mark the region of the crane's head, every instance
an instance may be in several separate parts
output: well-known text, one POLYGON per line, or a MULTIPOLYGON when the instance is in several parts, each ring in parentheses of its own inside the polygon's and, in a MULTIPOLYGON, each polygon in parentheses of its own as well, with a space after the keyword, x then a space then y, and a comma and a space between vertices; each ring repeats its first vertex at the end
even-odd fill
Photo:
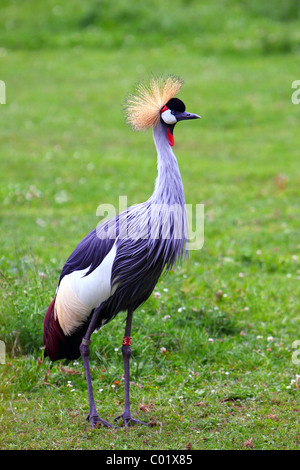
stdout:
POLYGON ((176 123, 183 120, 187 120, 200 118, 201 116, 192 113, 186 112, 186 108, 184 103, 180 99, 176 98, 171 98, 166 105, 162 108, 161 113, 161 119, 168 127, 167 135, 170 145, 173 146, 174 144, 173 130, 176 123))
POLYGON ((200 118, 200 116, 186 112, 184 103, 179 99, 174 97, 178 92, 182 86, 183 82, 180 78, 172 76, 163 77, 162 76, 152 78, 149 84, 141 83, 137 88, 136 93, 128 97, 125 108, 127 116, 127 121, 136 131, 144 130, 158 126, 160 123, 167 127, 167 134, 170 145, 174 145, 173 132, 175 124, 180 121, 200 118))
POLYGON ((171 98, 166 105, 162 108, 161 113, 161 119, 168 125, 175 125, 178 121, 201 118, 199 115, 186 112, 186 108, 184 103, 180 99, 176 98, 171 98))

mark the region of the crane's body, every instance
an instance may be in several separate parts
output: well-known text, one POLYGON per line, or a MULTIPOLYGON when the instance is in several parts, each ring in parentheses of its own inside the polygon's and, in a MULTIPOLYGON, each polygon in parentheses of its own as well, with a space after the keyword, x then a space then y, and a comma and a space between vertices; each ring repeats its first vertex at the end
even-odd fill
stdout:
MULTIPOLYGON (((186 254, 187 228, 183 185, 177 161, 172 149, 174 124, 179 120, 199 118, 186 112, 182 102, 171 95, 170 100, 158 102, 159 114, 154 125, 152 120, 154 142, 156 146, 158 174, 153 194, 146 202, 132 206, 111 219, 100 224, 80 242, 68 259, 62 271, 55 297, 49 306, 44 321, 44 342, 48 356, 52 360, 77 358, 81 355, 84 363, 89 394, 90 410, 89 418, 93 427, 98 421, 107 427, 111 425, 102 419, 97 414, 93 397, 89 366, 89 347, 91 334, 113 319, 121 311, 128 311, 127 321, 122 348, 125 373, 125 408, 122 416, 126 426, 131 422, 140 422, 131 418, 129 399, 129 367, 132 314, 152 293, 162 272, 169 269, 186 254)), ((134 112, 141 110, 141 102, 138 109, 134 101, 133 112, 129 113, 133 126, 137 129, 151 126, 144 123, 148 114, 133 116, 134 112)), ((166 86, 166 82, 162 82, 159 87, 166 86)))

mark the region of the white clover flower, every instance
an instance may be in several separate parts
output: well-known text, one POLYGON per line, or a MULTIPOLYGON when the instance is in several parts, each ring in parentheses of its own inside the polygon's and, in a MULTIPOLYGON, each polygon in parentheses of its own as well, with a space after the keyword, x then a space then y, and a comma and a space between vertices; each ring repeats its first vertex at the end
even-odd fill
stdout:
POLYGON ((168 319, 172 318, 171 317, 170 315, 165 315, 162 320, 165 321, 168 319))

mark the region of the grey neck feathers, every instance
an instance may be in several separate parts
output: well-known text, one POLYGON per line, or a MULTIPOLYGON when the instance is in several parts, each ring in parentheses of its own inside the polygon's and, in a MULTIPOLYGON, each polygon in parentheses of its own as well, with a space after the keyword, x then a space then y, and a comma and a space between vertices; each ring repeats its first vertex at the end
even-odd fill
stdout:
POLYGON ((184 205, 185 203, 183 186, 180 172, 176 157, 169 143, 167 136, 167 126, 161 123, 160 123, 155 127, 153 129, 153 136, 157 151, 157 163, 158 175, 156 180, 154 193, 151 198, 157 203, 171 204, 177 204, 184 205))

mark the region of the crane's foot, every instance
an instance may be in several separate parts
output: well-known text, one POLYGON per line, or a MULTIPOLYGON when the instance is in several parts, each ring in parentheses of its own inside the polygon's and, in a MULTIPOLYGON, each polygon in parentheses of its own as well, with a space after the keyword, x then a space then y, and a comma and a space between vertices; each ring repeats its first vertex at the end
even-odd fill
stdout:
POLYGON ((113 420, 116 422, 121 418, 123 419, 125 426, 125 427, 129 427, 130 422, 131 423, 134 424, 138 424, 147 426, 151 426, 153 424, 150 422, 148 423, 132 418, 131 415, 124 416, 124 412, 123 414, 118 416, 113 420))
POLYGON ((109 428, 113 428, 117 427, 110 424, 110 423, 101 418, 97 415, 93 415, 93 416, 88 415, 86 419, 88 420, 86 421, 90 421, 92 429, 98 426, 99 424, 109 428))

